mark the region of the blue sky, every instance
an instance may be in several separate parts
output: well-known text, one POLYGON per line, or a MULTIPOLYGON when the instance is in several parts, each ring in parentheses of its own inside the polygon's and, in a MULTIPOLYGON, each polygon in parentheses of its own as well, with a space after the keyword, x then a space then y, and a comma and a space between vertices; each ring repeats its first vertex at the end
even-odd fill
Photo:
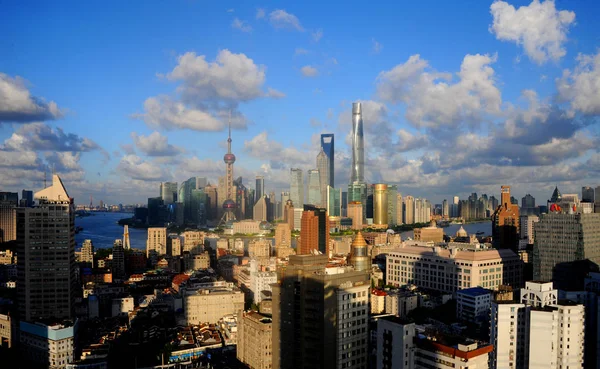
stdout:
POLYGON ((448 2, 438 1, 367 3, 281 2, 214 2, 190 1, 145 1, 91 3, 76 1, 54 3, 27 1, 4 3, 0 25, 0 154, 0 190, 39 189, 45 168, 55 168, 76 200, 93 196, 106 202, 144 202, 146 197, 157 195, 160 180, 182 181, 197 174, 215 181, 222 172, 228 110, 234 111, 233 149, 238 158, 235 171, 250 183, 256 174, 266 175, 266 189, 287 190, 289 167, 315 168, 319 133, 332 132, 336 135, 336 185, 344 187, 348 180, 348 149, 346 142, 350 127, 349 111, 352 101, 364 101, 368 181, 397 183, 402 194, 427 197, 435 201, 472 192, 497 194, 500 184, 513 184, 516 197, 530 192, 542 203, 557 184, 563 193, 579 192, 582 185, 599 185, 598 120, 600 109, 599 3, 595 1, 474 1, 448 2))

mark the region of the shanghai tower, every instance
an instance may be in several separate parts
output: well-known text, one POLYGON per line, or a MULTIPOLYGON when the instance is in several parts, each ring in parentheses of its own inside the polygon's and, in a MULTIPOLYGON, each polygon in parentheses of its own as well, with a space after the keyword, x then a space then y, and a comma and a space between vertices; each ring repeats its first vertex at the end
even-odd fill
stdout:
POLYGON ((361 103, 353 103, 352 108, 352 166, 350 179, 350 183, 364 183, 364 146, 363 125, 361 103))

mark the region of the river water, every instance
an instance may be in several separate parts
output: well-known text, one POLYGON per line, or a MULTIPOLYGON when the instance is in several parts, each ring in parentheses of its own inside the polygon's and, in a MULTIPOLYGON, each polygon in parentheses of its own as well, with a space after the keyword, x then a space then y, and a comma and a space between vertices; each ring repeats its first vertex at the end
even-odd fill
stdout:
MULTIPOLYGON (((75 225, 84 228, 75 236, 78 249, 85 239, 91 239, 95 248, 112 248, 115 239, 122 239, 123 235, 123 227, 118 224, 118 220, 131 217, 131 213, 94 213, 94 215, 86 217, 76 218, 75 225)), ((129 228, 131 247, 139 249, 145 249, 147 237, 147 230, 129 228)), ((484 235, 491 235, 491 222, 487 221, 462 225, 465 230, 470 234, 475 234, 482 231, 484 235)), ((461 226, 461 224, 449 226, 443 229, 445 234, 454 236, 461 226)), ((413 230, 401 233, 402 239, 413 238, 413 230)))
MULTIPOLYGON (((98 212, 91 216, 83 217, 76 217, 75 221, 75 225, 84 228, 75 236, 77 247, 79 249, 85 239, 91 239, 95 249, 112 248, 115 239, 123 239, 123 227, 118 224, 118 220, 131 217, 132 213, 108 213, 98 212)), ((130 226, 129 230, 131 247, 139 249, 145 249, 147 237, 147 229, 132 229, 130 226)))

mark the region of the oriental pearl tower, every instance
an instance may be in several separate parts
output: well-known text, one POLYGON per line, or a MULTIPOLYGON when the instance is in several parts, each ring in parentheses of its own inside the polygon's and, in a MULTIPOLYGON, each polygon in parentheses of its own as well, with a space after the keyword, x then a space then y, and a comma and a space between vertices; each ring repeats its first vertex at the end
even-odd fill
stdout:
POLYGON ((231 116, 229 119, 229 135, 227 140, 228 144, 228 152, 224 156, 224 161, 226 165, 226 199, 222 205, 224 212, 219 225, 223 225, 230 221, 236 220, 234 213, 237 206, 236 202, 233 199, 233 165, 236 159, 235 155, 231 151, 231 116))

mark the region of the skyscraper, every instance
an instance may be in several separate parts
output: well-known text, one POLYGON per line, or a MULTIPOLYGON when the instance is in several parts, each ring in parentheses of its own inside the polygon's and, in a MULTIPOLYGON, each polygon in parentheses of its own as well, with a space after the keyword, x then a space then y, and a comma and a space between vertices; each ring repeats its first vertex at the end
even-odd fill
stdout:
POLYGON ((93 240, 87 239, 82 243, 80 262, 89 264, 90 267, 93 267, 94 261, 94 247, 92 241, 93 240))
POLYGON ((352 201, 348 203, 347 216, 352 219, 352 229, 362 229, 363 225, 363 207, 361 201, 352 201))
POLYGON ((369 293, 369 274, 348 268, 338 268, 335 273, 327 273, 328 255, 290 255, 288 266, 278 269, 278 283, 272 285, 273 306, 272 367, 281 369, 336 368, 366 368, 368 355, 369 321, 368 305, 369 293))
POLYGON ((132 249, 131 248, 129 234, 128 225, 124 225, 123 244, 123 248, 126 250, 132 249))
POLYGON ((319 207, 322 205, 321 194, 320 178, 320 174, 318 169, 312 169, 308 171, 308 204, 314 205, 319 207))
POLYGON ((527 194, 522 198, 522 202, 521 207, 524 208, 535 208, 535 199, 532 195, 528 194, 527 194))
POLYGON ((317 168, 319 172, 319 178, 321 197, 321 202, 320 206, 325 207, 327 199, 326 194, 327 196, 327 186, 334 187, 330 183, 329 177, 330 173, 329 159, 322 148, 317 156, 317 168))
POLYGON ((33 208, 18 208, 17 213, 18 291, 21 316, 23 320, 32 321, 43 319, 72 319, 76 285, 74 221, 75 216, 73 199, 70 198, 59 176, 53 175, 52 185, 36 193, 37 206, 33 208))
MULTIPOLYGON (((229 133, 227 141, 228 149, 227 153, 224 156, 224 161, 226 165, 226 177, 225 181, 226 199, 222 204, 223 209, 224 213, 221 220, 221 224, 231 221, 235 220, 235 216, 234 213, 237 207, 235 200, 235 192, 233 180, 233 165, 236 159, 235 155, 231 151, 231 118, 229 121, 229 133)), ((219 193, 219 197, 221 196, 219 193)))
POLYGON ((352 164, 350 180, 351 183, 357 182, 362 183, 364 182, 364 144, 363 125, 361 103, 353 103, 352 106, 352 164))
POLYGON ((258 221, 267 221, 268 217, 268 204, 269 202, 267 197, 263 195, 260 199, 258 199, 253 208, 253 220, 258 221))
POLYGON ((397 215, 398 215, 397 206, 397 194, 398 194, 396 185, 388 185, 387 190, 387 197, 388 203, 387 207, 388 215, 388 224, 394 226, 398 224, 398 220, 397 215))
POLYGON ((387 184, 374 184, 373 205, 373 221, 374 225, 378 225, 382 226, 388 224, 388 209, 387 184))
POLYGON ((586 186, 584 187, 582 187, 582 193, 581 202, 586 202, 593 203, 595 200, 595 195, 594 190, 592 187, 586 186))
POLYGON ((256 176, 256 188, 255 192, 254 203, 255 203, 262 198, 262 197, 265 193, 264 180, 264 176, 256 176))
POLYGON ((329 227, 327 213, 325 209, 316 207, 311 205, 305 205, 301 220, 300 246, 298 249, 298 254, 310 254, 314 249, 324 254, 327 254, 329 246, 329 227))
POLYGON ((16 241, 16 208, 18 204, 18 193, 0 192, 0 242, 16 241))
POLYGON ((113 280, 122 280, 126 278, 125 271, 125 257, 123 243, 121 239, 116 239, 113 245, 113 258, 111 266, 112 268, 112 272, 113 280))
POLYGON ((442 203, 442 216, 444 219, 448 219, 449 217, 449 207, 447 199, 444 199, 442 203))
POLYGON ((360 230, 356 235, 352 242, 351 247, 351 254, 350 263, 356 271, 361 271, 366 272, 370 270, 371 262, 368 252, 368 248, 367 243, 363 236, 360 230))
POLYGON ((496 248, 509 248, 518 254, 519 234, 520 229, 519 226, 519 207, 511 202, 510 186, 501 186, 501 203, 492 216, 492 229, 493 243, 496 248))
POLYGON ((396 213, 397 225, 403 223, 404 214, 403 199, 402 194, 398 193, 396 196, 396 213))
POLYGON ((600 264, 600 214, 596 213, 586 214, 569 214, 570 210, 563 212, 552 210, 547 214, 543 214, 534 227, 533 270, 533 279, 548 281, 553 280, 558 289, 570 289, 569 283, 576 280, 575 276, 583 264, 579 265, 577 261, 588 259, 595 264, 600 264))
POLYGON ((407 224, 414 224, 415 222, 415 206, 414 197, 412 196, 406 196, 404 199, 404 219, 405 217, 404 223, 407 224))
POLYGON ((177 182, 161 182, 160 187, 160 195, 165 204, 170 204, 174 202, 175 202, 176 198, 177 198, 178 186, 177 182))
POLYGON ((290 168, 290 198, 295 208, 302 208, 304 201, 304 187, 303 174, 302 169, 296 168, 290 168))
POLYGON ((327 201, 326 206, 327 212, 330 217, 341 217, 341 190, 333 188, 328 184, 326 194, 327 192, 327 201))
MULTIPOLYGON (((323 151, 327 157, 328 161, 328 167, 329 167, 327 175, 328 185, 335 188, 334 173, 335 166, 334 163, 334 157, 335 153, 334 148, 334 133, 328 134, 321 134, 321 147, 323 151)), ((321 168, 318 166, 319 170, 321 168)))

